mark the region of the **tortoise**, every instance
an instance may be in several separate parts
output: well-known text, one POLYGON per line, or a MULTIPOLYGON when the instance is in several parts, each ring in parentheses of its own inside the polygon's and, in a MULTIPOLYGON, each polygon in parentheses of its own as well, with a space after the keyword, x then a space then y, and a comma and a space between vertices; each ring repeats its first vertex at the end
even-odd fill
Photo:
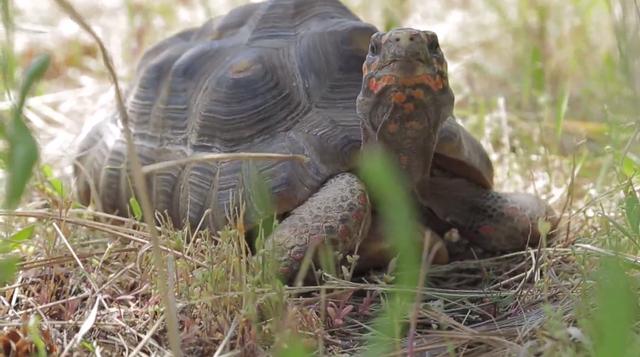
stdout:
MULTIPOLYGON (((404 183, 424 212, 421 223, 442 233, 454 227, 471 244, 489 251, 514 251, 539 242, 538 219, 553 220, 554 214, 547 202, 525 193, 500 193, 493 190, 493 165, 480 143, 458 123, 453 114, 454 96, 448 82, 447 63, 434 32, 399 27, 385 33, 362 21, 337 0, 275 0, 241 6, 220 17, 172 36, 151 47, 142 57, 126 97, 126 105, 137 151, 143 165, 184 158, 203 153, 236 153, 245 152, 299 154, 310 158, 305 163, 293 160, 259 160, 249 166, 243 161, 191 162, 154 171, 146 176, 154 209, 166 214, 175 225, 203 226, 214 232, 222 228, 238 203, 246 204, 245 225, 252 228, 262 219, 258 199, 248 193, 250 181, 259 173, 273 197, 273 208, 281 222, 267 239, 277 252, 283 277, 291 277, 298 269, 309 247, 325 242, 341 253, 350 253, 360 241, 362 264, 377 262, 387 254, 379 248, 379 222, 365 186, 353 168, 362 148, 377 143, 390 153, 406 178, 404 183)), ((81 140, 75 162, 78 196, 84 205, 97 198, 105 211, 126 214, 132 190, 126 168, 127 152, 117 113, 93 126, 81 140)), ((441 253, 441 263, 449 260, 446 249, 441 253)))

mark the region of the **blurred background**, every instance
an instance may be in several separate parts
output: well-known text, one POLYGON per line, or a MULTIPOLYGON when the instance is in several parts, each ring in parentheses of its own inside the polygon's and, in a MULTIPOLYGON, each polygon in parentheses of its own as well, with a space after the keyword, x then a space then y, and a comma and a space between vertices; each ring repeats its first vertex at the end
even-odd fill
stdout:
MULTIPOLYGON (((640 12, 637 0, 451 0, 446 2, 421 0, 344 0, 345 4, 364 20, 383 30, 398 26, 411 26, 437 32, 450 65, 450 77, 457 99, 456 114, 464 125, 485 144, 496 164, 497 184, 500 189, 535 192, 550 200, 555 206, 589 218, 625 214, 620 208, 625 195, 618 187, 631 179, 640 166, 639 122, 640 104, 640 12)), ((111 109, 112 93, 95 45, 88 36, 51 1, 10 1, 15 27, 10 39, 15 50, 14 63, 25 65, 12 67, 12 74, 4 77, 6 81, 15 81, 26 64, 41 52, 52 55, 52 63, 38 91, 29 102, 25 114, 41 146, 42 161, 51 164, 58 173, 68 173, 69 145, 87 122, 100 118, 111 109)), ((209 18, 223 14, 246 0, 102 0, 72 0, 73 4, 103 39, 111 53, 118 74, 124 84, 131 78, 137 61, 148 47, 157 41, 185 28, 199 25, 209 18)), ((10 103, 2 102, 0 109, 6 110, 10 103)))

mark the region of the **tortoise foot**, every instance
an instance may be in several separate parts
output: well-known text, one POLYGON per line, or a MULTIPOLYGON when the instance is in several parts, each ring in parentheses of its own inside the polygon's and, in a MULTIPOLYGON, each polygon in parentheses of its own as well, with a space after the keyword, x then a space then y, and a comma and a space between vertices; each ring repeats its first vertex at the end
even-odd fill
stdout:
POLYGON ((490 252, 503 251, 515 251, 537 245, 541 237, 539 229, 539 221, 544 220, 550 223, 552 232, 557 224, 557 217, 553 209, 543 200, 533 195, 522 193, 502 193, 480 187, 463 179, 453 178, 433 178, 430 183, 429 191, 426 201, 428 208, 432 210, 438 218, 459 231, 460 235, 472 244, 490 252))
POLYGON ((485 194, 486 201, 479 207, 476 215, 463 228, 464 234, 475 244, 488 251, 513 251, 523 249, 527 246, 535 246, 539 244, 541 234, 539 225, 540 221, 547 221, 554 228, 557 220, 554 210, 543 200, 533 195, 522 193, 502 193, 490 191, 485 194))

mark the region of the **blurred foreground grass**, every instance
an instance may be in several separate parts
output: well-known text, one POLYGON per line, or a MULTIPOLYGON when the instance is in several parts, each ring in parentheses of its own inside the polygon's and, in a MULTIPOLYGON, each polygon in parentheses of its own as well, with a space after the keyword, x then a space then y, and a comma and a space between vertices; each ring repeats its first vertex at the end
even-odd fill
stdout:
MULTIPOLYGON (((466 127, 481 139, 495 163, 499 188, 537 192, 565 213, 556 244, 536 257, 543 262, 523 274, 529 293, 522 293, 520 288, 503 290, 504 296, 485 296, 473 301, 511 306, 525 316, 528 301, 541 302, 545 322, 532 333, 518 333, 514 339, 522 351, 550 355, 634 356, 638 354, 638 269, 640 250, 640 137, 640 10, 636 0, 576 0, 561 2, 549 0, 469 1, 455 0, 447 2, 356 0, 344 1, 358 14, 382 28, 404 25, 437 30, 451 66, 451 79, 457 98, 456 112, 466 127), (557 307, 567 299, 572 303, 569 313, 557 307)), ((163 245, 201 261, 177 260, 173 271, 177 295, 185 303, 181 311, 184 344, 197 337, 197 327, 211 334, 211 344, 231 349, 228 334, 234 333, 234 348, 250 344, 253 352, 275 345, 280 351, 314 349, 327 353, 362 350, 362 344, 349 342, 363 335, 382 336, 376 324, 345 318, 366 331, 355 333, 326 315, 328 301, 344 312, 357 298, 363 315, 401 308, 386 321, 394 332, 372 342, 392 342, 396 350, 407 348, 401 323, 406 323, 412 298, 399 305, 385 279, 359 287, 382 293, 386 297, 375 306, 366 297, 352 297, 354 284, 338 279, 316 288, 318 297, 304 296, 312 290, 286 288, 263 272, 262 258, 247 259, 249 252, 236 231, 222 232, 218 248, 212 252, 205 236, 163 227, 163 245), (290 330, 301 336, 290 341, 290 330)), ((2 87, 0 151, 6 159, 19 140, 6 128, 25 121, 41 147, 40 165, 50 164, 54 169, 37 168, 19 211, 47 207, 63 217, 74 211, 70 191, 60 187, 73 187, 68 174, 68 141, 77 134, 89 113, 96 113, 100 97, 109 86, 94 45, 51 1, 3 1, 2 87), (41 52, 51 55, 51 66, 23 112, 15 110, 26 92, 18 91, 20 79, 30 78, 29 65, 41 52), (79 89, 79 96, 65 92, 79 89)), ((143 1, 135 0, 95 2, 80 0, 73 2, 104 39, 125 82, 131 75, 136 61, 147 46, 177 30, 199 24, 211 15, 217 15, 244 1, 143 1)), ((145 272, 152 264, 146 255, 125 259, 113 251, 110 235, 98 236, 74 225, 61 225, 72 246, 100 252, 91 273, 66 268, 63 278, 38 278, 53 285, 31 293, 41 305, 82 292, 54 285, 56 281, 77 285, 84 273, 101 282, 118 281, 109 291, 131 301, 120 319, 141 334, 154 330, 153 322, 141 316, 159 307, 140 307, 134 298, 158 301, 153 281, 145 272), (140 283, 130 286, 116 279, 121 276, 140 283)), ((58 263, 60 238, 50 227, 55 218, 2 213, 1 276, 17 265, 2 260, 19 253, 23 258, 19 270, 27 272, 34 261, 58 263)), ((456 302, 435 294, 419 310, 422 321, 455 330, 460 337, 469 332, 454 321, 456 302)), ((393 195, 381 161, 371 160, 369 183, 374 195, 393 195)), ((83 321, 91 306, 66 303, 64 312, 54 311, 43 319, 83 321)), ((0 324, 19 320, 20 309, 0 299, 0 324)), ((104 347, 98 335, 86 337, 80 348, 90 351, 104 347)), ((448 335, 447 348, 473 353, 474 349, 448 335)), ((2 188, 19 171, 3 160, 2 188)), ((419 270, 419 260, 405 260, 408 265, 390 274, 419 270)), ((5 190, 3 198, 18 197, 20 189, 5 190)), ((20 273, 18 279, 5 280, 18 285, 30 278, 20 273)), ((121 228, 103 228, 119 234, 133 234, 121 228)), ((429 283, 436 285, 440 277, 435 269, 429 283)), ((481 290, 496 286, 490 277, 481 290)), ((388 229, 407 229, 406 224, 398 223, 388 229)), ((138 224, 126 221, 123 228, 135 228, 138 224)), ((161 346, 149 345, 150 351, 163 351, 161 346)), ((21 174, 19 181, 26 184, 28 175, 21 174)), ((491 344, 468 336, 469 341, 491 344)), ((392 213, 402 212, 402 202, 392 213)), ((0 287, 2 293, 15 290, 0 287)), ((80 212, 82 220, 90 213, 80 212)), ((478 308, 466 306, 470 313, 478 308)))

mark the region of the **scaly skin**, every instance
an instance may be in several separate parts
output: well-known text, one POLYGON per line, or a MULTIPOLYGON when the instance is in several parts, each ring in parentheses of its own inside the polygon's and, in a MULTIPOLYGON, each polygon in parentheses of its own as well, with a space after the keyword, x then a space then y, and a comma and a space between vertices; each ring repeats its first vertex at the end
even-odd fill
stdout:
POLYGON ((289 280, 295 276, 307 252, 313 250, 317 252, 323 244, 328 244, 333 252, 346 253, 353 250, 356 244, 368 234, 371 217, 371 205, 363 183, 354 175, 349 173, 344 173, 336 176, 325 183, 318 192, 313 195, 304 203, 292 211, 276 228, 267 242, 280 260, 280 272, 285 279, 289 280))
POLYGON ((431 178, 425 200, 438 218, 450 226, 456 228, 464 239, 468 240, 472 244, 490 252, 511 251, 523 249, 527 246, 536 246, 539 242, 541 234, 538 229, 538 220, 543 219, 553 224, 558 221, 554 211, 546 202, 535 196, 524 193, 504 193, 486 189, 472 183, 462 178, 436 176, 431 178))

